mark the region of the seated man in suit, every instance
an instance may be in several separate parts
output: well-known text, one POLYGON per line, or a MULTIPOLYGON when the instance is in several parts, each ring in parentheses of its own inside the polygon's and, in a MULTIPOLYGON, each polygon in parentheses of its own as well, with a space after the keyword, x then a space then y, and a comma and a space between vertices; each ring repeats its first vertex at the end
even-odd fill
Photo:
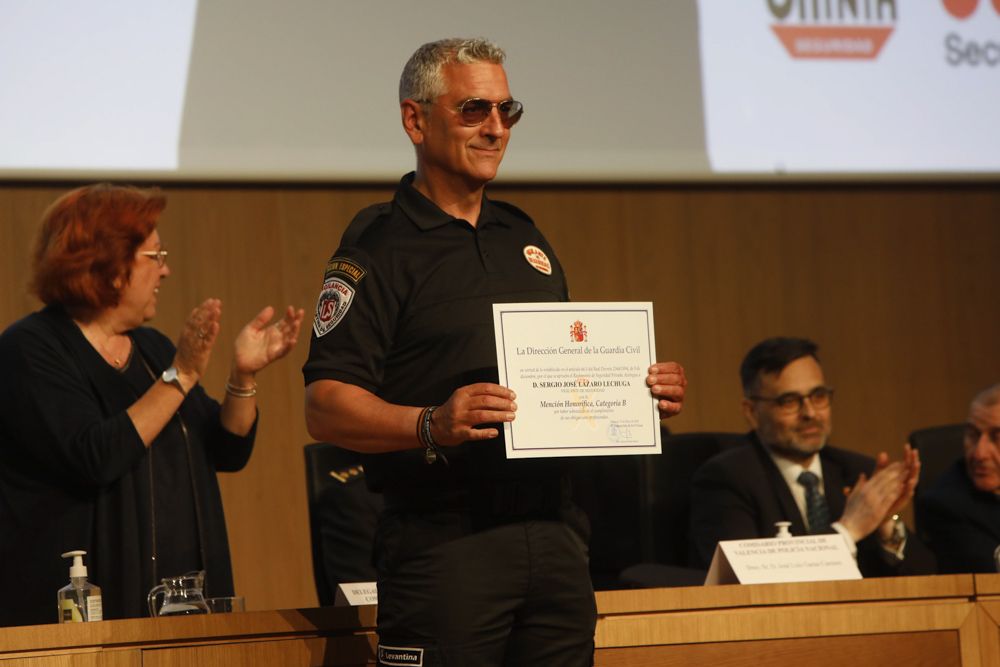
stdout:
POLYGON ((904 460, 890 463, 885 452, 876 459, 826 445, 831 431, 833 389, 826 385, 814 342, 797 338, 771 338, 757 344, 746 356, 739 369, 744 393, 742 410, 753 430, 749 435, 750 445, 721 453, 705 463, 694 475, 691 514, 692 565, 707 568, 718 541, 775 536, 775 521, 790 521, 792 535, 839 532, 857 556, 859 568, 864 576, 931 573, 935 570, 932 554, 907 532, 897 513, 911 500, 920 469, 917 453, 906 446, 904 460))
POLYGON ((971 403, 964 436, 964 458, 958 460, 935 481, 934 485, 921 494, 918 503, 921 530, 926 531, 942 572, 997 572, 996 560, 1000 546, 1000 384, 995 384, 977 395, 971 403))

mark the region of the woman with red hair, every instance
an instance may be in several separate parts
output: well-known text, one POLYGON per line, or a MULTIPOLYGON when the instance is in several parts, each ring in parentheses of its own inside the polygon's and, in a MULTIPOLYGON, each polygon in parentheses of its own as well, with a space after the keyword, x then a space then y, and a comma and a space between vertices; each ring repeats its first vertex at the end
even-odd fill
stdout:
POLYGON ((256 426, 255 374, 287 353, 296 342, 304 311, 288 307, 283 317, 270 325, 275 309, 266 307, 238 333, 223 403, 211 399, 199 385, 220 330, 221 302, 209 298, 191 311, 175 344, 145 323, 155 316, 160 283, 171 274, 156 226, 166 202, 160 191, 101 184, 76 189, 60 197, 44 214, 33 257, 32 289, 47 306, 10 326, 0 337, 0 588, 0 626, 56 622, 55 592, 67 583, 67 564, 59 554, 80 548, 88 552, 89 578, 103 589, 104 618, 136 617, 146 614, 146 593, 163 578, 203 569, 208 596, 234 594, 227 538, 216 472, 241 470, 251 454, 256 426))

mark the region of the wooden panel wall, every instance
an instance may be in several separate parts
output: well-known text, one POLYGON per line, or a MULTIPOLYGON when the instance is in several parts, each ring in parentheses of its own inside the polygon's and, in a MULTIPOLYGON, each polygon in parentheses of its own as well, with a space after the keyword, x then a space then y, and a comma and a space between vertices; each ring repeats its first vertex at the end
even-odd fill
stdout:
MULTIPOLYGON (((686 412, 671 423, 674 430, 743 430, 736 368, 747 348, 763 337, 788 333, 817 339, 829 381, 837 388, 834 442, 863 451, 897 450, 913 428, 961 420, 973 392, 1000 379, 1000 312, 994 292, 1000 280, 1000 190, 993 184, 973 185, 798 186, 528 187, 496 188, 495 195, 527 209, 560 254, 576 300, 651 300, 655 304, 658 357, 682 361, 691 381, 686 412)), ((325 262, 353 213, 369 203, 390 198, 392 187, 172 186, 160 231, 169 248, 172 274, 160 295, 160 311, 153 325, 173 336, 189 309, 204 297, 217 296, 224 302, 224 333, 204 385, 220 396, 234 334, 263 304, 295 303, 312 310, 325 262)), ((238 590, 252 609, 314 606, 301 448, 309 439, 303 424, 301 366, 308 350, 305 340, 289 359, 259 377, 262 419, 256 451, 246 471, 222 478, 238 590)), ((0 184, 0 327, 38 306, 23 290, 29 269, 28 248, 40 212, 64 186, 0 184)))

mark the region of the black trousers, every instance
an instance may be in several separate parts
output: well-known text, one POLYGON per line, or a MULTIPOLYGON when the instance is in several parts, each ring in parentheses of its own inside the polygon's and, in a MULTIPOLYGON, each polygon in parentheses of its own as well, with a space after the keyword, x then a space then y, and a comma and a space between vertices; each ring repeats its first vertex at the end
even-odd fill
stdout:
POLYGON ((468 514, 457 510, 431 513, 385 515, 377 537, 379 665, 507 667, 586 667, 592 664, 596 609, 584 539, 562 519, 525 519, 487 527, 473 526, 468 514))

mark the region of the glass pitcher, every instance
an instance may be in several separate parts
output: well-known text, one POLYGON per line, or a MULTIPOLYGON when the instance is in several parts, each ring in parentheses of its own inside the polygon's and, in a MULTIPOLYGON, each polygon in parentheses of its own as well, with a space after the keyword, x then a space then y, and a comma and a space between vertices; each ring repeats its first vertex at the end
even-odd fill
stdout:
POLYGON ((150 616, 173 616, 197 614, 208 614, 209 610, 203 594, 204 571, 197 571, 178 576, 163 578, 162 583, 154 587, 150 591, 147 598, 150 616), (162 594, 163 598, 162 602, 157 609, 157 597, 162 594))

